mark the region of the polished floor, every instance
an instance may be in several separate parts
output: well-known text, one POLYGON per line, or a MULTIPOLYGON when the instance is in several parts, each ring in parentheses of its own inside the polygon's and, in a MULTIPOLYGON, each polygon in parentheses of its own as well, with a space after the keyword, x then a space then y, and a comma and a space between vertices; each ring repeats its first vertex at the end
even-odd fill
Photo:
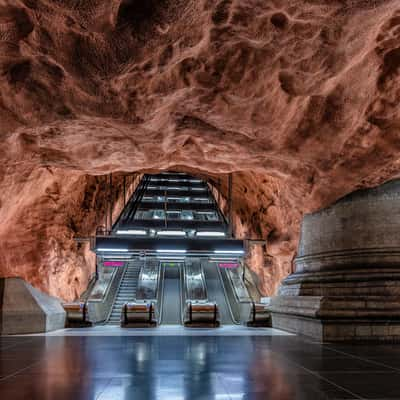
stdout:
POLYGON ((248 399, 267 400, 374 399, 400 399, 400 345, 322 345, 301 339, 296 336, 275 335, 271 336, 48 336, 0 337, 0 399, 78 400, 82 399, 117 400, 148 399, 173 400, 183 399, 228 400, 248 399))
POLYGON ((294 334, 272 328, 250 328, 240 325, 225 325, 221 326, 217 329, 213 328, 187 328, 181 325, 163 325, 153 329, 143 328, 128 329, 117 326, 103 325, 98 325, 94 327, 84 328, 64 329, 38 334, 32 334, 28 336, 147 336, 234 336, 290 336, 294 334))

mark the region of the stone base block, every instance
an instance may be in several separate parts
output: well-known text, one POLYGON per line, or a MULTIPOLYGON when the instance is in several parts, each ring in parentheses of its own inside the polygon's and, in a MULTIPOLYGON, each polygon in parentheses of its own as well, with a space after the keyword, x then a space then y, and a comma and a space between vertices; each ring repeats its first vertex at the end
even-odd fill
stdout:
POLYGON ((0 319, 0 334, 4 335, 15 334, 40 333, 64 328, 66 314, 60 302, 55 298, 42 293, 20 278, 0 278, 0 308, 1 312, 0 319))
POLYGON ((271 299, 270 309, 272 316, 272 327, 303 335, 321 341, 363 341, 400 342, 400 298, 396 297, 370 296, 353 296, 349 297, 329 296, 277 296, 271 299))
POLYGON ((336 342, 343 341, 360 342, 364 341, 383 342, 400 342, 400 321, 374 320, 349 320, 341 319, 323 320, 314 318, 283 314, 272 313, 272 327, 287 331, 311 338, 323 342, 336 342))

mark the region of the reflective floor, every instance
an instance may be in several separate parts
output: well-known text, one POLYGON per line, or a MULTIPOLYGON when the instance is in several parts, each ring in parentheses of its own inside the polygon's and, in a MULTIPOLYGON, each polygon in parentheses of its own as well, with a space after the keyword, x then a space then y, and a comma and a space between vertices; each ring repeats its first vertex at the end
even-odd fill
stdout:
POLYGON ((159 399, 166 400, 191 399, 260 399, 288 400, 351 399, 400 399, 400 345, 322 345, 302 340, 295 336, 151 336, 80 336, 33 336, 27 337, 0 337, 0 399, 54 399, 61 400, 98 399, 102 400, 117 399, 159 399))

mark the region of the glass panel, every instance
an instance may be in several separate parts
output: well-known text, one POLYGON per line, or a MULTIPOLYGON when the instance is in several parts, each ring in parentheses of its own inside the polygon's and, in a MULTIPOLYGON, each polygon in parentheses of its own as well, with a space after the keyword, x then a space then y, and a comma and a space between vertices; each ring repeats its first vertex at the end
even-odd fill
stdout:
POLYGON ((194 212, 187 210, 183 210, 181 213, 181 219, 184 220, 193 220, 194 218, 193 213, 194 215, 194 212))
POLYGON ((167 219, 170 220, 175 220, 180 219, 180 213, 181 215, 180 211, 167 211, 167 219))
POLYGON ((137 210, 135 214, 134 219, 142 220, 159 219, 163 219, 165 218, 165 214, 163 210, 139 210, 141 209, 137 210))
MULTIPOLYGON (((168 210, 167 213, 167 220, 185 220, 208 221, 219 221, 219 216, 217 212, 213 211, 204 211, 182 210, 183 211, 175 210, 168 210)), ((135 219, 145 220, 154 219, 165 219, 165 210, 144 210, 138 209, 135 215, 135 219)))
POLYGON ((146 188, 150 190, 155 190, 174 191, 187 191, 200 192, 204 192, 206 189, 206 187, 199 187, 179 186, 173 186, 155 185, 151 185, 146 188))

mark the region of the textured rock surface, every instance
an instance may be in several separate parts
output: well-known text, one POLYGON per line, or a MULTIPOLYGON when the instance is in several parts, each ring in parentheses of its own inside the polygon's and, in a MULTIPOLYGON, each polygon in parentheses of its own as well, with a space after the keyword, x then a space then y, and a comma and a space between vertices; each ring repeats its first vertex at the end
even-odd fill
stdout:
POLYGON ((173 168, 195 170, 202 174, 235 172, 235 205, 237 231, 252 237, 269 237, 267 250, 256 249, 253 259, 266 293, 271 293, 280 279, 290 272, 302 213, 325 206, 354 189, 375 185, 398 175, 400 139, 400 6, 398 0, 221 0, 86 0, 0 0, 0 152, 2 163, 0 171, 0 269, 3 276, 20 275, 42 289, 70 300, 81 290, 89 273, 86 252, 77 250, 71 236, 91 232, 102 217, 100 178, 88 177, 110 172, 173 168))

